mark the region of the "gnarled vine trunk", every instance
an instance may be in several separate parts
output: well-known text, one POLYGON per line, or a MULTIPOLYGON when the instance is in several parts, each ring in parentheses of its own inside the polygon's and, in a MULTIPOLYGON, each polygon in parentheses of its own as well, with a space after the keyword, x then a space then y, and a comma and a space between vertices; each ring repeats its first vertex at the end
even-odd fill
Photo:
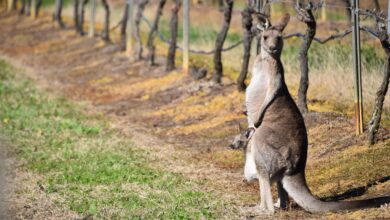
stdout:
POLYGON ((214 58, 214 70, 213 81, 217 83, 221 83, 222 76, 223 74, 222 55, 222 51, 225 40, 229 29, 231 20, 234 2, 233 0, 225 0, 226 4, 226 5, 224 9, 224 21, 222 29, 219 33, 216 40, 214 58))
POLYGON ((126 3, 124 9, 124 13, 122 19, 121 27, 120 32, 121 38, 120 45, 120 49, 121 51, 125 51, 126 49, 126 30, 128 21, 129 9, 129 5, 130 4, 126 3))
POLYGON ((171 22, 170 20, 171 36, 170 45, 168 51, 167 61, 166 68, 167 71, 171 71, 175 69, 175 60, 176 50, 177 40, 178 20, 178 11, 180 10, 181 4, 181 0, 174 0, 175 2, 175 4, 173 8, 172 9, 171 22))
POLYGON ((63 28, 65 26, 62 20, 62 14, 63 0, 56 0, 55 5, 54 20, 58 25, 59 27, 63 28))
POLYGON ((88 5, 89 0, 83 0, 80 8, 79 17, 79 28, 78 26, 79 33, 80 35, 84 35, 85 34, 84 29, 84 23, 85 11, 85 7, 87 3, 88 5))
POLYGON ((301 75, 299 87, 298 92, 298 97, 297 104, 302 114, 308 113, 307 100, 307 93, 309 86, 309 75, 308 56, 308 52, 310 48, 311 44, 316 33, 316 21, 311 9, 307 9, 303 10, 301 8, 297 8, 298 15, 298 19, 302 22, 304 22, 307 26, 306 32, 304 36, 303 42, 300 49, 299 56, 301 75))
POLYGON ((163 12, 163 9, 166 3, 166 0, 160 0, 158 6, 156 13, 156 17, 155 18, 151 29, 149 33, 147 41, 148 55, 147 57, 149 65, 153 66, 154 64, 155 66, 155 50, 154 39, 158 30, 159 22, 161 16, 163 12))
POLYGON ((73 13, 74 25, 76 32, 77 33, 79 33, 79 13, 78 15, 79 11, 79 2, 80 4, 79 0, 74 0, 74 4, 73 8, 74 6, 73 10, 74 9, 73 13))
POLYGON ((42 0, 37 0, 36 4, 32 7, 35 7, 35 17, 37 18, 39 16, 39 12, 42 4, 42 0))
POLYGON ((377 21, 377 26, 379 30, 378 37, 385 52, 387 57, 385 69, 381 85, 380 86, 376 93, 375 106, 370 120, 368 126, 368 141, 370 145, 374 144, 376 142, 375 137, 379 128, 380 123, 383 109, 383 106, 388 89, 389 82, 390 76, 390 45, 389 38, 387 32, 386 24, 377 21))
POLYGON ((246 88, 245 80, 247 76, 250 58, 251 46, 253 37, 252 36, 252 25, 253 20, 251 15, 253 10, 251 9, 249 5, 248 6, 248 7, 242 11, 241 15, 242 15, 243 40, 244 52, 241 69, 240 74, 237 80, 237 86, 239 91, 244 91, 246 88))
POLYGON ((141 60, 143 56, 142 57, 143 49, 142 42, 140 34, 140 24, 144 9, 147 4, 148 4, 149 0, 140 0, 137 5, 137 10, 134 22, 135 24, 134 37, 136 42, 135 53, 134 55, 136 60, 141 60))
POLYGON ((110 21, 110 8, 108 3, 107 0, 102 0, 102 3, 104 7, 105 11, 104 28, 102 34, 102 39, 106 42, 110 42, 109 29, 111 28, 109 27, 110 21))

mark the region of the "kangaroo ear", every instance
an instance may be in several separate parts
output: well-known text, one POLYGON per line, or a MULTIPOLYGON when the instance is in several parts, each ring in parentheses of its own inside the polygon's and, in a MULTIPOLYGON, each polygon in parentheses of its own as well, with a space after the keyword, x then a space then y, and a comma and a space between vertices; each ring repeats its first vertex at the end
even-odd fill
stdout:
POLYGON ((278 25, 273 26, 276 27, 274 28, 282 32, 285 28, 286 27, 290 20, 290 16, 287 12, 279 21, 277 24, 278 25))
POLYGON ((263 31, 269 28, 270 26, 271 28, 271 21, 270 23, 268 16, 264 14, 259 12, 254 12, 253 14, 255 17, 257 21, 257 23, 256 28, 260 30, 261 31, 263 31))

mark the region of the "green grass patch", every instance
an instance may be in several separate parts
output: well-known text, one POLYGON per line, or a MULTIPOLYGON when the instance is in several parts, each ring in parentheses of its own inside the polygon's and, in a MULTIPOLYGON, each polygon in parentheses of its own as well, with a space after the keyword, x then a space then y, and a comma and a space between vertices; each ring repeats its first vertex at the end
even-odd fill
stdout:
MULTIPOLYGON (((50 6, 54 6, 55 5, 55 1, 57 0, 43 0, 42 2, 42 6, 46 7, 50 6)), ((64 6, 71 5, 73 1, 69 0, 63 0, 63 2, 64 6)))
MULTIPOLYGON (((216 40, 218 34, 220 30, 217 30, 211 26, 203 26, 195 25, 195 24, 190 26, 190 33, 189 31, 190 36, 190 40, 192 44, 201 43, 209 43, 214 44, 216 40)), ((159 26, 159 30, 163 36, 167 39, 170 39, 170 27, 169 20, 165 19, 161 19, 159 26)), ((241 40, 242 38, 242 34, 240 33, 233 32, 229 32, 226 38, 226 42, 228 43, 224 46, 229 45, 230 45, 231 42, 235 43, 241 40)), ((178 41, 182 41, 183 37, 183 26, 179 24, 178 29, 178 41)))
MULTIPOLYGON (((336 63, 337 65, 346 66, 346 67, 352 63, 352 45, 350 41, 335 41, 327 44, 326 46, 315 42, 312 44, 308 55, 310 68, 317 69, 325 69, 329 67, 329 63, 336 63)), ((382 50, 374 47, 369 44, 361 44, 361 59, 362 65, 366 67, 368 72, 373 71, 384 65, 384 54, 382 50)), ((286 65, 290 65, 298 67, 299 53, 302 42, 302 39, 294 38, 286 41, 283 51, 282 55, 282 59, 287 61, 286 65)))
POLYGON ((153 166, 148 152, 135 147, 131 140, 121 136, 118 131, 108 128, 107 124, 98 116, 92 116, 84 114, 81 107, 71 103, 63 98, 54 98, 34 87, 30 81, 23 78, 22 74, 15 75, 16 70, 3 61, 0 61, 0 132, 8 136, 15 146, 14 150, 21 160, 25 161, 24 167, 43 176, 42 184, 46 193, 55 193, 61 196, 62 200, 58 201, 72 210, 86 215, 90 214, 98 218, 115 219, 186 219, 217 218, 222 212, 226 208, 217 196, 198 190, 200 184, 204 183, 191 181, 179 174, 168 172, 153 166))

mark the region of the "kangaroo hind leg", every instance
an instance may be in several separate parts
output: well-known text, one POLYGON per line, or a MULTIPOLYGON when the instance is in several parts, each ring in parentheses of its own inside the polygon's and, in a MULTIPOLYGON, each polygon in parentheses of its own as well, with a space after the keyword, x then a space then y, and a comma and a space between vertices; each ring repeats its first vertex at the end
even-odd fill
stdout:
POLYGON ((281 181, 278 181, 277 184, 278 195, 279 197, 277 203, 276 203, 273 205, 277 208, 283 209, 287 209, 288 207, 289 200, 288 195, 285 189, 284 189, 282 184, 281 181))
POLYGON ((260 194, 260 207, 261 211, 264 211, 270 213, 274 213, 275 209, 274 208, 271 190, 271 183, 269 177, 265 177, 261 175, 259 175, 260 194))

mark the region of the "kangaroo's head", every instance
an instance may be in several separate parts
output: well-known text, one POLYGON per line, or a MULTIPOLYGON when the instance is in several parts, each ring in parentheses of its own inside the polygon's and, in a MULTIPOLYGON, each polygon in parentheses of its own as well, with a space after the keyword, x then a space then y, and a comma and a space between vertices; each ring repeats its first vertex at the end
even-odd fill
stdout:
POLYGON ((272 25, 269 20, 266 16, 260 13, 255 13, 258 21, 256 28, 261 31, 260 38, 261 36, 261 54, 263 57, 270 56, 274 58, 280 58, 281 53, 283 48, 283 31, 287 25, 290 19, 290 14, 285 14, 276 25, 272 25))

